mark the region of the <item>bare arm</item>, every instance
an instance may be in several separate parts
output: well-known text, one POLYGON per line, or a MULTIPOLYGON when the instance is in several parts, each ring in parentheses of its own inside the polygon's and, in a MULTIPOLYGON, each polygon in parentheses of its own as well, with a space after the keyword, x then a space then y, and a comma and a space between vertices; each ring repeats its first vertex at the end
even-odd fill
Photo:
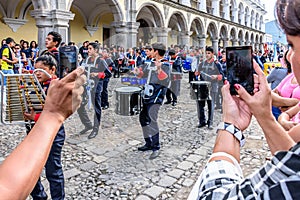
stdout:
POLYGON ((284 150, 288 150, 295 145, 294 141, 283 128, 280 124, 277 123, 271 112, 271 103, 272 105, 271 91, 268 85, 265 77, 262 71, 259 66, 255 63, 254 67, 256 72, 258 76, 257 80, 257 85, 259 86, 259 90, 252 96, 246 92, 246 90, 242 87, 237 91, 240 96, 247 104, 263 130, 268 144, 272 154, 275 154, 275 152, 284 150))
POLYGON ((287 98, 280 96, 277 92, 276 94, 276 90, 275 90, 271 92, 272 98, 272 105, 278 107, 291 107, 295 105, 299 102, 299 100, 294 98, 287 98))
POLYGON ((56 80, 52 81, 48 91, 48 95, 46 101, 42 114, 34 127, 29 134, 9 156, 5 160, 0 166, 0 190, 1 198, 6 199, 25 199, 33 189, 47 159, 53 141, 59 128, 65 119, 71 115, 78 107, 81 101, 81 95, 83 91, 82 85, 86 79, 80 75, 84 72, 81 68, 79 68, 60 81, 56 80))
POLYGON ((297 105, 291 108, 286 111, 281 113, 278 119, 278 122, 282 125, 284 129, 288 131, 289 130, 298 124, 298 123, 291 120, 293 117, 294 116, 300 111, 300 108, 298 104, 297 105))

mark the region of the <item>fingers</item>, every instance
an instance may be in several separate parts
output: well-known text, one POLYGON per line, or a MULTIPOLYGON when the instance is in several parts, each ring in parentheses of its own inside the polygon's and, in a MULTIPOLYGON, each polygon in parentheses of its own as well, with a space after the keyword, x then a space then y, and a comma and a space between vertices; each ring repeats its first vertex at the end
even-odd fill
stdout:
POLYGON ((236 84, 234 85, 235 89, 240 97, 242 99, 246 102, 251 99, 251 95, 245 90, 245 88, 238 84, 236 84))
POLYGON ((69 82, 73 82, 74 81, 84 73, 84 68, 82 67, 78 67, 78 68, 67 75, 67 76, 62 79, 61 80, 67 83, 69 82))
MULTIPOLYGON (((264 74, 264 73, 260 67, 256 62, 257 61, 253 60, 253 65, 254 69, 257 74, 257 79, 260 86, 259 85, 259 90, 266 90, 264 89, 269 88, 268 85, 266 78, 264 74)), ((255 83, 257 83, 256 81, 255 83)), ((254 77, 255 79, 255 76, 254 77)))

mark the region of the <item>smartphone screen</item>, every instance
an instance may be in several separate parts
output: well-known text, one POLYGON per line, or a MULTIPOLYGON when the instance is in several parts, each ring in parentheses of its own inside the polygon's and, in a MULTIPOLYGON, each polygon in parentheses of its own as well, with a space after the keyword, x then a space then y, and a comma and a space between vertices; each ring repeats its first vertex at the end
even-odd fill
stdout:
POLYGON ((64 46, 59 48, 59 65, 58 70, 59 78, 61 78, 65 76, 77 68, 78 56, 77 48, 74 46, 64 46))
POLYGON ((253 94, 254 86, 254 82, 253 75, 254 71, 253 66, 252 51, 252 47, 250 46, 241 46, 239 47, 227 47, 226 50, 226 54, 227 76, 227 80, 229 81, 230 85, 230 93, 233 95, 237 95, 237 93, 234 87, 234 84, 239 84, 243 86, 246 90, 248 93, 253 94))

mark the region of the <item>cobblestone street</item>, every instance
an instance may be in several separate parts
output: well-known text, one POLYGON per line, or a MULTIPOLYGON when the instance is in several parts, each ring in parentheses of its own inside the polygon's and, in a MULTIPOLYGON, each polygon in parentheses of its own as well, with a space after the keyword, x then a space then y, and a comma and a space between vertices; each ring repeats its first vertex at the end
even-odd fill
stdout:
MULTIPOLYGON (((63 150, 63 163, 65 178, 66 199, 96 199, 135 199, 139 200, 160 199, 187 199, 190 192, 209 156, 213 147, 216 132, 207 128, 196 128, 198 122, 197 117, 196 102, 190 98, 187 80, 189 75, 185 73, 181 85, 181 94, 177 106, 163 105, 159 112, 159 119, 161 150, 160 156, 153 160, 149 160, 150 152, 137 152, 137 146, 143 145, 144 141, 138 115, 130 116, 122 116, 115 114, 115 95, 113 91, 121 85, 119 79, 112 78, 109 84, 111 89, 109 98, 111 105, 109 109, 102 111, 101 130, 95 139, 87 140, 88 134, 79 135, 79 131, 84 128, 79 119, 77 112, 65 122, 66 134, 66 140, 63 150)), ((266 157, 271 157, 262 132, 254 118, 252 123, 245 133, 246 143, 241 152, 241 165, 245 175, 251 173, 265 162, 266 157)), ((0 159, 3 160, 22 139, 26 135, 24 126, 5 126, 1 125, 0 142, 0 159)), ((215 110, 214 129, 221 120, 221 110, 215 110)), ((48 192, 48 186, 43 173, 42 178, 48 192)), ((90 111, 91 118, 94 111, 90 111)))

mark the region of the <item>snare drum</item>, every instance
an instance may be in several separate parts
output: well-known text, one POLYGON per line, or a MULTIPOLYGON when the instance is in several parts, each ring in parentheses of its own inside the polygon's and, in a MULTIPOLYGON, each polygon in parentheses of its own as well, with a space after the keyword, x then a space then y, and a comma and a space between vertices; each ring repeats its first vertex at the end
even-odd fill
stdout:
POLYGON ((141 78, 137 80, 138 85, 141 86, 145 85, 147 83, 147 79, 145 78, 141 78))
POLYGON ((193 81, 191 82, 190 93, 191 99, 196 100, 209 100, 211 99, 210 92, 211 87, 211 83, 207 81, 193 81))
POLYGON ((138 84, 138 78, 136 77, 131 77, 130 80, 130 85, 134 85, 133 86, 138 84))
POLYGON ((128 116, 132 115, 139 114, 139 113, 141 109, 141 89, 138 87, 133 87, 130 86, 126 87, 122 87, 118 88, 115 90, 116 96, 116 104, 115 113, 121 115, 128 116))

